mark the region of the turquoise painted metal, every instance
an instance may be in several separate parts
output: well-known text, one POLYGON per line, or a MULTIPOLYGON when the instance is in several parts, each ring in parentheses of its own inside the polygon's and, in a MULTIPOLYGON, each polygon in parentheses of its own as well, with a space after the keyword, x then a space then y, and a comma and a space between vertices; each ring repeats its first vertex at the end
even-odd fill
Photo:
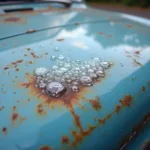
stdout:
POLYGON ((149 138, 150 114, 150 45, 150 30, 149 21, 137 17, 119 13, 112 13, 93 9, 82 3, 73 3, 69 8, 65 8, 64 5, 58 3, 38 4, 32 4, 10 5, 0 6, 0 102, 0 150, 32 150, 41 149, 39 150, 78 149, 94 150, 103 149, 137 149, 141 146, 143 142, 149 138), (110 62, 113 64, 106 72, 105 78, 95 83, 90 87, 84 87, 78 92, 74 94, 69 93, 67 97, 56 99, 42 95, 34 85, 34 77, 33 75, 34 69, 40 66, 50 68, 56 63, 50 59, 53 56, 59 56, 60 54, 73 60, 87 61, 94 57, 98 57, 102 60, 110 62), (33 10, 20 12, 6 13, 3 10, 12 8, 33 8, 33 10), (59 50, 55 51, 56 46, 59 50))

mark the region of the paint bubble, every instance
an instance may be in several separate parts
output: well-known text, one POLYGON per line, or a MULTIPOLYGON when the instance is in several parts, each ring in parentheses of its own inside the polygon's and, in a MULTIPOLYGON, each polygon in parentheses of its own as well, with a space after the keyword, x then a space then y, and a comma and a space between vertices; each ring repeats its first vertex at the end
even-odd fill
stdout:
POLYGON ((53 82, 49 83, 46 87, 46 90, 47 94, 51 95, 49 96, 57 97, 61 96, 66 90, 66 89, 61 83, 57 82, 53 82))
POLYGON ((34 74, 36 76, 42 76, 46 75, 49 71, 47 68, 41 67, 39 67, 35 69, 34 74))
POLYGON ((89 86, 93 85, 93 82, 91 77, 87 76, 82 76, 80 79, 82 85, 85 86, 89 86))

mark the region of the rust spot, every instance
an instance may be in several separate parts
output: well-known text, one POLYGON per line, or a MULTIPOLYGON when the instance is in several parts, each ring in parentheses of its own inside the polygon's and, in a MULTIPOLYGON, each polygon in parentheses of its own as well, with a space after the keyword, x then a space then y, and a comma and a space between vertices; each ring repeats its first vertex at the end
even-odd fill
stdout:
POLYGON ((95 99, 94 100, 90 100, 90 102, 92 106, 95 110, 97 110, 101 108, 102 108, 100 102, 99 101, 99 97, 95 97, 95 99))
POLYGON ((30 51, 32 49, 30 48, 26 48, 26 50, 30 51))
POLYGON ((121 108, 120 104, 119 106, 118 104, 115 108, 115 112, 118 113, 120 112, 121 108))
POLYGON ((134 52, 136 53, 135 54, 139 55, 140 53, 140 51, 138 50, 134 52))
POLYGON ((129 24, 127 24, 126 27, 129 28, 133 28, 133 25, 129 24))
POLYGON ((2 111, 5 107, 3 105, 1 108, 0 106, 0 111, 2 111))
POLYGON ((40 57, 36 56, 34 52, 32 52, 30 53, 33 58, 38 58, 40 57))
POLYGON ((133 59, 133 62, 135 66, 142 66, 142 64, 135 59, 133 59))
POLYGON ((5 23, 19 23, 23 24, 27 22, 25 19, 17 17, 11 16, 9 17, 4 17, 6 18, 2 21, 5 23))
POLYGON ((12 116, 12 120, 13 122, 16 121, 19 115, 17 113, 13 113, 12 116))
POLYGON ((138 136, 138 135, 143 127, 144 126, 150 121, 150 113, 148 113, 140 123, 134 128, 133 129, 132 133, 130 133, 132 134, 124 138, 123 139, 121 143, 120 148, 121 149, 125 148, 125 147, 130 141, 134 136, 138 136))
POLYGON ((27 56, 27 54, 24 54, 24 56, 27 56))
POLYGON ((142 91, 145 92, 146 90, 145 86, 142 86, 142 91))
POLYGON ((38 104, 40 105, 37 105, 37 113, 41 115, 46 115, 46 112, 43 107, 42 104, 38 104))
POLYGON ((43 146, 42 147, 41 145, 40 150, 53 150, 47 145, 43 146))
POLYGON ((31 61, 26 62, 29 64, 33 64, 33 62, 31 61))
POLYGON ((27 31, 26 30, 26 34, 28 34, 36 32, 36 30, 32 29, 27 31))
POLYGON ((100 35, 104 35, 104 32, 99 32, 100 35))
POLYGON ((57 39, 57 41, 62 42, 60 41, 64 41, 64 38, 59 38, 61 39, 57 39))
POLYGON ((69 139, 68 136, 63 136, 61 142, 64 144, 68 144, 69 143, 69 139))
POLYGON ((16 71, 19 71, 18 67, 17 69, 16 67, 16 71))
POLYGON ((5 67, 4 70, 8 70, 9 68, 10 67, 5 67))
POLYGON ((8 128, 4 127, 3 126, 2 131, 6 136, 7 132, 7 129, 8 128))
POLYGON ((121 98, 120 103, 121 103, 123 107, 124 105, 125 107, 127 107, 125 106, 130 107, 131 103, 133 99, 133 97, 129 94, 127 95, 122 99, 121 98))
POLYGON ((150 82, 149 80, 148 85, 150 88, 150 82))
POLYGON ((6 22, 16 22, 20 21, 20 18, 16 17, 10 17, 3 20, 6 22))
POLYGON ((105 120, 106 122, 105 118, 103 119, 98 119, 99 123, 101 124, 105 124, 105 120))

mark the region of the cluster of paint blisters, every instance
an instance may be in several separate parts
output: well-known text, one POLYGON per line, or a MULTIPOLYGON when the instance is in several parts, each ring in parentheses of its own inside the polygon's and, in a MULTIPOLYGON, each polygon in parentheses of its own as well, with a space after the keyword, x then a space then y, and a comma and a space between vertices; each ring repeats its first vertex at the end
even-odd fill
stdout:
POLYGON ((59 57, 53 56, 51 56, 51 60, 56 64, 52 66, 52 68, 39 67, 34 70, 34 74, 36 79, 36 82, 35 87, 40 88, 42 93, 45 93, 53 97, 59 97, 68 90, 72 92, 78 92, 82 86, 92 86, 94 82, 95 81, 105 76, 105 69, 109 68, 111 64, 106 61, 102 61, 101 62, 99 58, 93 58, 88 61, 81 62, 80 60, 72 61, 71 62, 70 58, 65 58, 64 56, 60 55, 59 57))

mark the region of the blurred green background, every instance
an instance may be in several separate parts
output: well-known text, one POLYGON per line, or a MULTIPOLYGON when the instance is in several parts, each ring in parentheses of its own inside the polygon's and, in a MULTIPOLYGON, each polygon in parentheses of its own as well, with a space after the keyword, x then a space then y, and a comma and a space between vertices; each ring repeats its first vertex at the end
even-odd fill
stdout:
POLYGON ((146 7, 150 7, 150 0, 87 0, 85 1, 90 2, 105 3, 119 3, 129 6, 135 6, 146 7))

